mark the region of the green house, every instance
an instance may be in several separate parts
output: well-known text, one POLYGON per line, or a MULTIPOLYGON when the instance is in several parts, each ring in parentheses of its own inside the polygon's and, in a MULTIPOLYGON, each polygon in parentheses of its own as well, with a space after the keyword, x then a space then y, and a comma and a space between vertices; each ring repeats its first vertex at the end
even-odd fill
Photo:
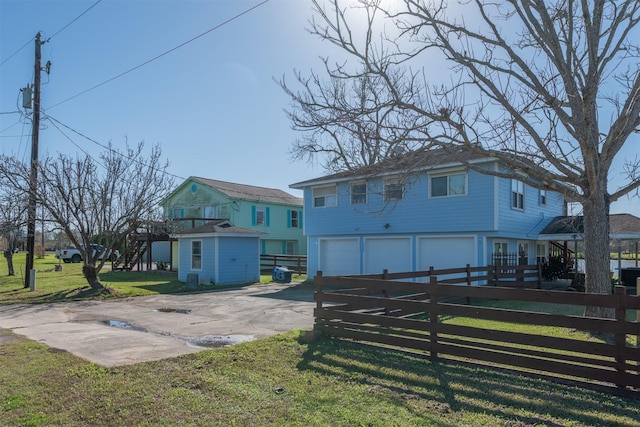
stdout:
POLYGON ((215 219, 227 219, 236 226, 265 233, 260 239, 260 254, 306 255, 307 248, 306 239, 303 235, 303 199, 294 196, 282 190, 228 182, 198 177, 190 177, 161 202, 164 218, 172 224, 172 232, 177 233, 200 226, 215 219))

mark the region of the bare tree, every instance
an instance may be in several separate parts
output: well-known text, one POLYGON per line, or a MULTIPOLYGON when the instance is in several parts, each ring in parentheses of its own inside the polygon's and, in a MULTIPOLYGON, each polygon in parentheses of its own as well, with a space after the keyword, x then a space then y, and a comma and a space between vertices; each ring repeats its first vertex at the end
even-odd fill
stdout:
POLYGON ((293 129, 301 132, 302 136, 294 143, 290 153, 294 159, 306 160, 312 163, 321 162, 325 170, 332 172, 357 169, 363 166, 372 166, 390 157, 415 150, 423 145, 421 141, 413 141, 411 137, 415 124, 415 116, 396 106, 386 90, 385 82, 377 75, 364 73, 348 79, 332 75, 326 80, 322 80, 316 73, 307 78, 298 72, 294 74, 297 82, 303 89, 297 93, 289 88, 284 78, 278 83, 292 99, 291 110, 287 112, 293 129))
MULTIPOLYGON (((40 162, 40 173, 41 181, 37 196, 38 203, 45 207, 49 215, 81 253, 84 261, 83 274, 91 288, 100 291, 108 291, 99 281, 98 275, 108 258, 99 251, 93 250, 92 244, 101 244, 107 253, 120 247, 126 237, 144 222, 154 218, 159 203, 173 187, 173 179, 166 172, 169 163, 162 163, 160 147, 154 147, 148 155, 143 150, 145 144, 141 143, 134 148, 127 147, 125 152, 116 151, 110 147, 96 160, 87 155, 78 159, 61 154, 56 158, 48 158, 40 162)), ((4 158, 4 162, 16 174, 28 176, 28 171, 25 165, 12 158, 4 158)), ((23 192, 28 193, 23 187, 23 192)))
POLYGON ((149 220, 157 209, 158 203, 166 196, 173 186, 173 180, 165 173, 168 163, 161 164, 161 150, 156 145, 147 157, 143 151, 144 144, 140 143, 136 148, 128 148, 123 154, 110 148, 100 156, 100 161, 96 161, 88 156, 77 160, 60 154, 57 159, 45 161, 42 165, 43 184, 45 188, 43 203, 51 215, 81 252, 84 261, 83 274, 92 288, 100 290, 104 288, 98 279, 98 274, 106 261, 107 257, 92 249, 92 244, 101 243, 107 251, 114 250, 123 244, 125 238, 139 227, 143 221, 149 220))
POLYGON ((2 168, 0 168, 0 238, 4 239, 5 245, 3 253, 7 263, 9 277, 15 275, 15 269, 13 263, 13 255, 18 247, 19 243, 24 240, 22 233, 26 225, 26 211, 28 202, 24 193, 17 192, 9 184, 2 173, 2 168))
MULTIPOLYGON (((635 0, 590 2, 569 0, 531 1, 518 0, 490 1, 481 0, 451 1, 404 0, 396 2, 357 0, 344 7, 341 0, 328 0, 329 9, 314 0, 316 16, 310 23, 310 31, 343 50, 356 65, 332 65, 325 59, 325 70, 332 79, 357 80, 365 73, 384 83, 384 107, 400 111, 403 117, 411 116, 411 140, 457 152, 462 150, 496 157, 508 167, 491 174, 521 180, 535 187, 561 192, 583 206, 587 292, 611 293, 609 270, 609 205, 625 194, 637 193, 640 183, 640 159, 626 159, 624 168, 627 174, 625 184, 617 188, 609 189, 610 171, 624 144, 640 125, 640 52, 638 40, 640 2, 635 0), (429 65, 440 63, 439 58, 451 65, 447 81, 433 81, 439 70, 429 65)), ((612 316, 611 310, 587 307, 585 315, 612 316)))

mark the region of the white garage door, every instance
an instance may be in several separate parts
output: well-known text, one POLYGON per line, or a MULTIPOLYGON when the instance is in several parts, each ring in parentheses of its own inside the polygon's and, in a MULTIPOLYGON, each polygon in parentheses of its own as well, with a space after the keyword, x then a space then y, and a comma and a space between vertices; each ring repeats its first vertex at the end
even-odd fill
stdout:
POLYGON ((477 266, 476 246, 474 237, 443 237, 439 238, 419 238, 418 243, 418 270, 427 270, 432 266, 436 269, 458 268, 465 267, 467 263, 473 266, 477 266))
POLYGON ((346 275, 359 274, 360 270, 359 244, 357 238, 350 239, 322 239, 319 243, 319 268, 324 276, 346 275))
POLYGON ((385 268, 390 273, 412 271, 411 240, 408 238, 367 238, 365 241, 364 260, 364 274, 381 274, 385 268))

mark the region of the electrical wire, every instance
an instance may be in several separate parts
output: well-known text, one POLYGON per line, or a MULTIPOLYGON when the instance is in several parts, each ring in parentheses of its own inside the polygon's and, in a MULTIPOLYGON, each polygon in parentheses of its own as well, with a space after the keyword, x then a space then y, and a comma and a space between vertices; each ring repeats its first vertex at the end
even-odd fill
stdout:
MULTIPOLYGON (((83 12, 47 39, 46 41, 48 41, 66 29, 99 3, 103 0, 98 0, 83 12)), ((4 64, 26 47, 33 42, 33 39, 29 39, 25 44, 4 60, 0 63, 0 67, 4 64)))
MULTIPOLYGON (((100 147, 114 154, 130 160, 144 167, 150 167, 147 164, 134 158, 128 156, 123 153, 113 149, 109 146, 99 142, 89 137, 65 124, 61 122, 49 115, 45 115, 45 119, 49 120, 56 129, 75 146, 88 156, 95 160, 94 158, 77 144, 67 135, 60 129, 59 125, 80 136, 100 147)), ((186 178, 161 170, 157 170, 166 175, 183 180, 186 178)), ((95 161, 99 164, 101 163, 95 161)))
POLYGON ((263 1, 247 9, 219 24, 196 36, 150 59, 117 75, 83 91, 48 107, 50 109, 60 105, 87 93, 109 83, 134 71, 152 62, 157 60, 178 49, 204 36, 209 33, 222 27, 263 5, 271 0, 263 0, 263 1))
POLYGON ((98 0, 94 3, 87 9, 55 33, 47 39, 47 41, 51 40, 54 37, 63 31, 71 25, 88 12, 94 7, 102 1, 103 0, 98 0))

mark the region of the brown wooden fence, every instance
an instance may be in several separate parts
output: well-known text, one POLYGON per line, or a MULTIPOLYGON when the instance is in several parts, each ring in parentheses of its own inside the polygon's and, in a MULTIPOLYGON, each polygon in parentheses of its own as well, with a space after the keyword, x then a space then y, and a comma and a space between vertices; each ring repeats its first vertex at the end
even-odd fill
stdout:
POLYGON ((260 254, 260 267, 261 271, 273 270, 274 267, 286 267, 297 274, 307 274, 307 255, 291 255, 269 254, 260 254))
MULTIPOLYGON (((529 374, 550 376, 558 379, 609 386, 618 393, 640 398, 640 322, 628 319, 640 310, 640 297, 626 294, 626 287, 618 286, 612 295, 593 294, 548 290, 485 286, 461 286, 439 279, 441 275, 466 275, 467 269, 430 270, 428 278, 421 282, 396 280, 414 277, 416 273, 387 274, 386 278, 374 276, 326 277, 319 271, 315 279, 316 289, 315 329, 333 337, 352 339, 377 345, 392 346, 427 354, 432 358, 463 360, 504 367, 529 374), (445 320, 452 317, 470 318, 527 325, 553 326, 588 331, 593 334, 612 338, 603 342, 587 341, 568 337, 548 336, 524 332, 456 325, 445 320), (478 303, 486 300, 501 300, 533 303, 604 307, 615 309, 615 319, 588 318, 578 315, 554 314, 541 311, 519 311, 478 303)), ((482 276, 471 276, 483 282, 482 276)))

